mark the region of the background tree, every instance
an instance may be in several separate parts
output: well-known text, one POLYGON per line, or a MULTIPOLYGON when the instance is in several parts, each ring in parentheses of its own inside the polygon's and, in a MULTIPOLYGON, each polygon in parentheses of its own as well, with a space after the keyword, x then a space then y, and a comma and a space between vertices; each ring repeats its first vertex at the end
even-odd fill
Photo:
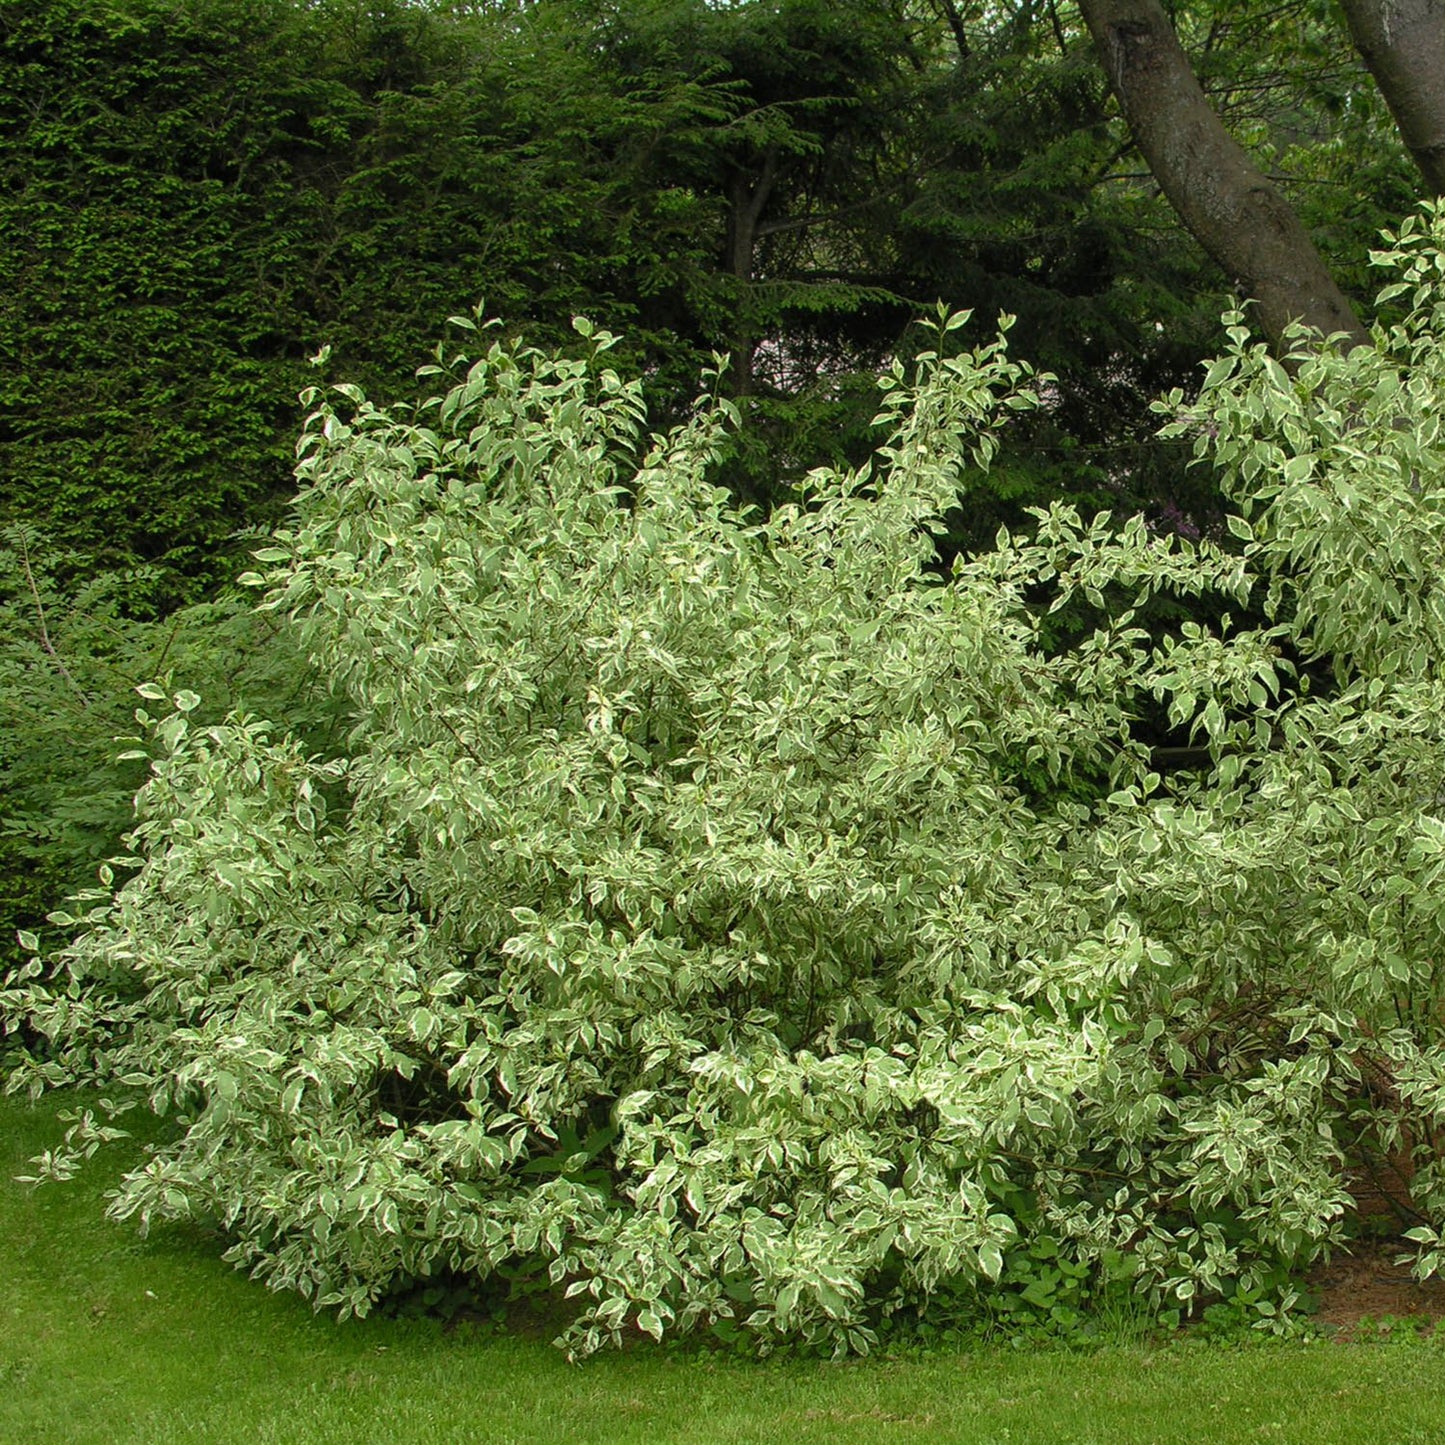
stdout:
POLYGON ((1080 0, 1080 9, 1093 36, 1102 63, 1142 155, 1183 222, 1246 296, 1258 300, 1262 324, 1271 336, 1281 340, 1289 323, 1301 320, 1327 334, 1343 331, 1359 342, 1369 335, 1333 278, 1299 218, 1224 127, 1198 83, 1173 28, 1158 0, 1080 0))
MULTIPOLYGON (((866 452, 870 370, 904 344, 909 320, 934 301, 1016 313, 1018 344, 1061 377, 1056 404, 1011 446, 964 540, 979 546, 1024 497, 1068 496, 1208 518, 1209 499, 1181 490, 1176 468, 1148 440, 1147 397, 1185 379, 1212 344, 1217 294, 1246 271, 1219 269, 1188 245, 1131 155, 1082 31, 1066 9, 928 4, 731 6, 554 0, 518 9, 269 4, 17 0, 0 19, 5 72, 0 234, 4 513, 129 574, 125 605, 142 612, 202 594, 233 565, 235 527, 272 520, 288 492, 295 391, 310 379, 304 360, 326 342, 366 382, 404 374, 435 318, 478 300, 545 341, 583 310, 623 332, 662 414, 677 414, 698 365, 712 349, 726 352, 749 415, 729 475, 759 501, 818 461, 866 452)), ((1210 97, 1360 291, 1363 256, 1377 227, 1397 211, 1399 144, 1384 144, 1356 64, 1340 80, 1342 32, 1299 4, 1283 15, 1198 4, 1175 11, 1210 97), (1374 167, 1363 197, 1350 164, 1374 167)))
POLYGON ((1445 6, 1438 0, 1340 0, 1353 39, 1384 97, 1410 153, 1417 165, 1431 195, 1445 194, 1445 6))

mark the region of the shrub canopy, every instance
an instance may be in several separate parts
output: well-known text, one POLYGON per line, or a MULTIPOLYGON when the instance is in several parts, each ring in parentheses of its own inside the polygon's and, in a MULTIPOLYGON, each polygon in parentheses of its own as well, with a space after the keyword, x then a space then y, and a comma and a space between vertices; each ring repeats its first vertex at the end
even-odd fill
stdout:
MULTIPOLYGON (((1231 316, 1231 342, 1194 405, 1163 404, 1237 497, 1235 550, 1054 510, 938 577, 928 534, 990 456, 1001 420, 1048 397, 998 339, 957 353, 958 317, 940 317, 933 349, 882 378, 884 445, 862 471, 813 473, 804 499, 757 521, 707 480, 730 410, 714 399, 668 436, 646 435, 639 387, 608 367, 612 338, 579 322, 584 355, 555 357, 478 337, 475 358, 438 352, 445 394, 414 414, 312 397, 294 521, 261 553, 267 598, 351 710, 346 746, 312 757, 278 719, 195 725, 196 694, 152 688, 128 880, 81 899, 70 945, 14 975, 2 997, 7 1028, 28 1046, 11 1086, 99 1085, 114 1111, 143 1100, 175 1126, 113 1199, 117 1217, 205 1219, 225 1229, 233 1261, 345 1315, 418 1278, 537 1271, 581 1301, 571 1347, 730 1322, 763 1345, 789 1338, 862 1351, 888 1316, 988 1290, 1016 1252, 1042 1242, 1168 1307, 1299 1269, 1343 1237, 1353 1165, 1382 1152, 1410 1168, 1422 1273, 1437 1267, 1445 1188, 1433 1142, 1445 1108, 1445 1052, 1440 1047, 1445 768, 1441 651, 1443 212, 1406 224, 1386 254, 1413 309, 1370 350, 1305 348, 1283 367, 1231 316), (1154 592, 1267 594, 1272 625, 1151 638, 1134 617, 1154 592), (1130 725, 1147 704, 1208 746, 1208 770, 1161 777, 1130 725), (1128 601, 1066 651, 1042 645, 1048 611, 1076 595, 1128 601)), ((86 1112, 40 1172, 62 1176, 111 1132, 86 1112)))

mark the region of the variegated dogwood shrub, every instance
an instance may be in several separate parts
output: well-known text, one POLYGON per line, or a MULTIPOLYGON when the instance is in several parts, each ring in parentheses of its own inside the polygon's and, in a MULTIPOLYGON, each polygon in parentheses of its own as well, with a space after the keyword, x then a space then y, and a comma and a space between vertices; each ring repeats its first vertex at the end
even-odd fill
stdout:
POLYGON ((277 718, 192 726, 196 695, 149 689, 139 718, 150 763, 128 856, 63 915, 74 941, 8 980, 3 1018, 23 1049, 10 1086, 95 1090, 39 1173, 64 1176, 139 1102, 171 1121, 112 1199, 116 1218, 202 1220, 223 1230, 235 1263, 346 1315, 421 1279, 538 1270, 578 1305, 565 1342, 580 1354, 623 1336, 727 1328, 753 1339, 866 1351, 880 1326, 940 1298, 983 1301, 1027 1251, 1128 1283, 1162 1311, 1301 1269, 1345 1237, 1355 1168, 1390 1157, 1408 1174, 1424 1273, 1441 1262, 1445 869, 1445 482, 1439 428, 1445 385, 1442 235, 1434 214, 1404 228, 1383 260, 1400 271, 1411 309, 1372 349, 1302 348, 1286 367, 1252 342, 1239 316, 1198 400, 1165 404, 1234 491, 1238 548, 1054 510, 940 575, 929 529, 963 499, 1010 411, 1047 404, 1048 391, 995 340, 958 352, 960 317, 940 318, 935 348, 883 377, 882 447, 862 471, 812 473, 795 503, 755 517, 708 480, 730 407, 713 398, 668 436, 647 434, 639 386, 608 367, 611 338, 580 323, 580 356, 549 356, 475 335, 470 357, 438 352, 441 397, 415 414, 375 407, 353 390, 315 406, 301 443, 300 498, 254 579, 346 703, 352 731, 334 755, 310 756, 277 718), (1150 636, 1135 615, 1158 592, 1262 602, 1273 620, 1150 636), (1209 748, 1209 768, 1161 776, 1135 729, 1148 706, 1209 748), (1080 594, 1112 608, 1097 629, 1062 651, 1040 641, 1048 612, 1080 594))

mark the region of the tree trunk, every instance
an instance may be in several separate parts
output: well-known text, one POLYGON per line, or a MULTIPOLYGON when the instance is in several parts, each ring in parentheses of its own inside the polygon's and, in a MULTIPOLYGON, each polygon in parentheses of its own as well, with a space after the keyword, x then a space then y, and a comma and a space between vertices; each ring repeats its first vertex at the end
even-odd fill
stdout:
POLYGON ((738 313, 735 317, 732 343, 730 347, 732 395, 745 397, 753 390, 753 358, 757 342, 748 313, 747 293, 752 281, 755 249, 759 233, 759 224, 778 175, 778 159, 775 147, 769 147, 764 154, 761 169, 756 178, 740 168, 733 172, 728 189, 727 269, 737 282, 738 313))
POLYGON ((962 17, 954 0, 940 0, 944 16, 954 39, 960 61, 965 62, 971 59, 972 49, 962 17))
POLYGON ((1228 132, 1204 94, 1158 0, 1079 0, 1080 8, 1137 145, 1159 185, 1189 231, 1246 295, 1257 301, 1260 324, 1277 347, 1289 322, 1300 319, 1325 333, 1346 332, 1356 343, 1368 343, 1370 337, 1330 274, 1299 218, 1228 132))
POLYGON ((1380 89, 1404 141, 1419 168, 1432 195, 1445 195, 1445 0, 1341 0, 1352 39, 1380 89))

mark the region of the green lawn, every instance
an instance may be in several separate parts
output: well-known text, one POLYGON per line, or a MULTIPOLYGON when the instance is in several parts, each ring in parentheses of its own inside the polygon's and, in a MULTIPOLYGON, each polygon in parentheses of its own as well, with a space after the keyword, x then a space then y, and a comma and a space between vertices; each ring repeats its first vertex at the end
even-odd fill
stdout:
POLYGON ((1311 1345, 1224 1349, 1192 1345, 1079 1354, 984 1351, 921 1360, 751 1365, 640 1349, 571 1367, 545 1341, 443 1331, 429 1323, 371 1320, 340 1325, 248 1281, 219 1262, 215 1247, 174 1234, 144 1242, 101 1219, 99 1199, 120 1158, 71 1184, 35 1190, 11 1182, 24 1160, 58 1134, 50 1114, 0 1102, 0 1272, 8 1285, 0 1309, 0 1441, 156 1445, 291 1442, 698 1442, 947 1442, 1070 1445, 1201 1445, 1269 1441, 1379 1445, 1445 1442, 1445 1347, 1311 1345))

